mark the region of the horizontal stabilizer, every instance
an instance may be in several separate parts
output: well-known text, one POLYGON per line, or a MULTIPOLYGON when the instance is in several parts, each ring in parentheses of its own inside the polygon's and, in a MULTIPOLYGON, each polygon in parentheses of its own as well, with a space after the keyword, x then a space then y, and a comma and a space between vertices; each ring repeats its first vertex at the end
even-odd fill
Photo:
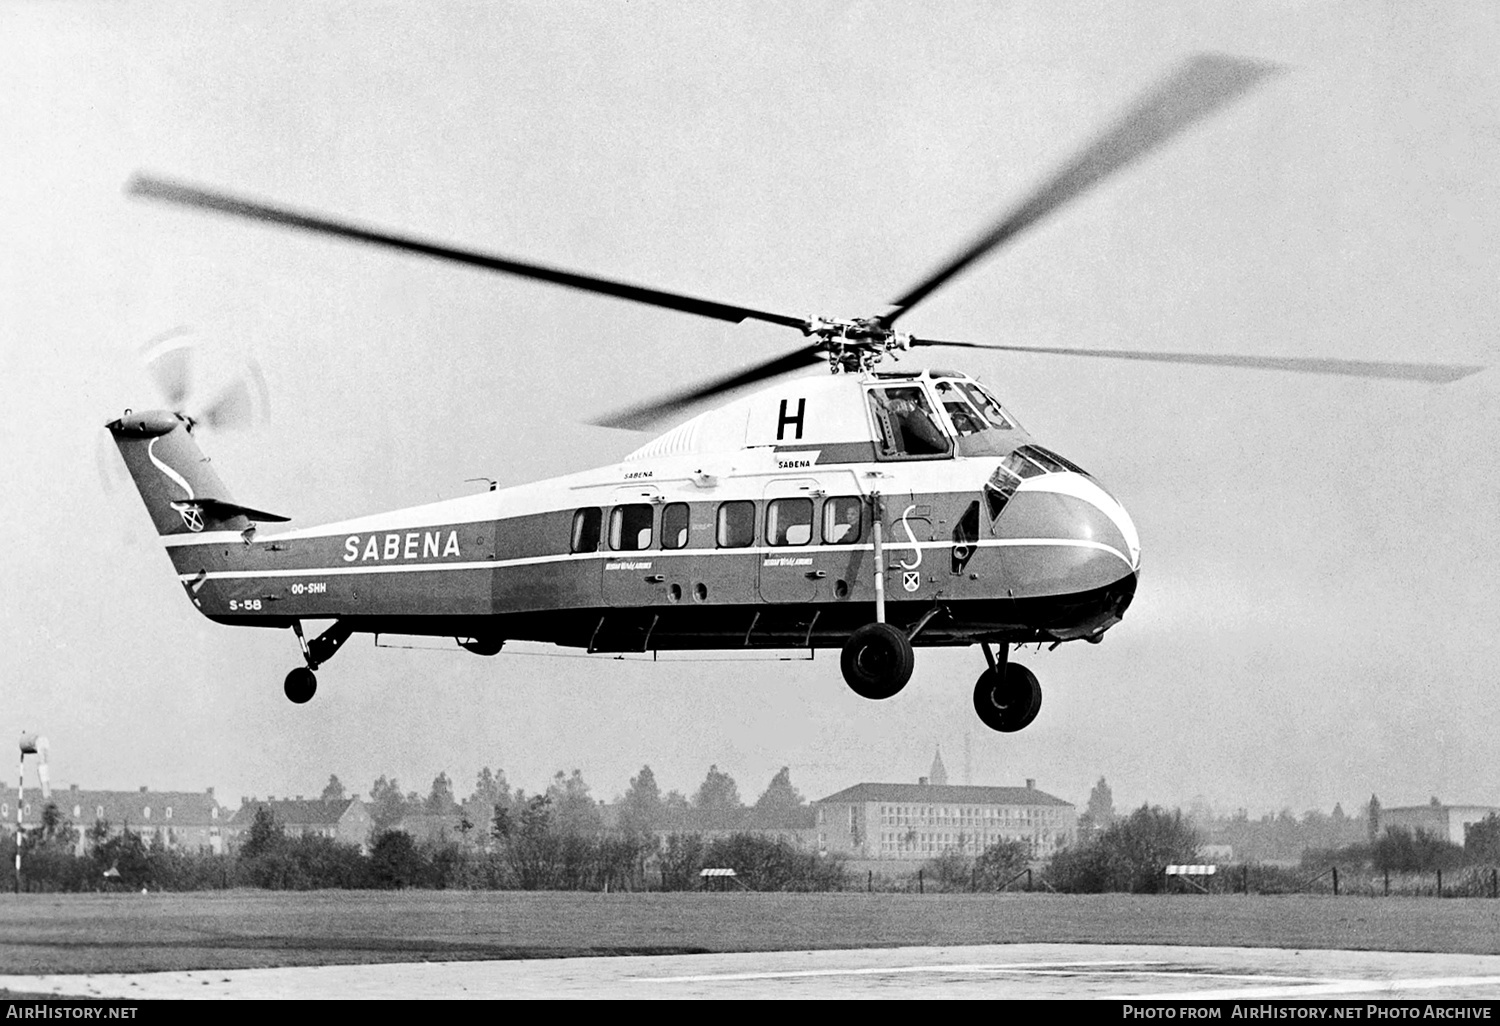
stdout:
POLYGON ((253 522, 288 522, 291 518, 257 510, 230 502, 209 498, 195 499, 195 504, 211 517, 220 520, 228 520, 235 516, 242 516, 253 522))

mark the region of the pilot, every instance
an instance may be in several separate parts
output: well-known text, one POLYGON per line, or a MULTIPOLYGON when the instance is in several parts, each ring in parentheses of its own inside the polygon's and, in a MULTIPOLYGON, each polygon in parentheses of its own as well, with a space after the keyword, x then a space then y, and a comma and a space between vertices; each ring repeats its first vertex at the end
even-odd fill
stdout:
POLYGON ((922 455, 947 453, 949 446, 948 440, 925 410, 909 399, 897 395, 888 402, 887 407, 893 423, 900 428, 903 439, 905 452, 910 455, 922 455))

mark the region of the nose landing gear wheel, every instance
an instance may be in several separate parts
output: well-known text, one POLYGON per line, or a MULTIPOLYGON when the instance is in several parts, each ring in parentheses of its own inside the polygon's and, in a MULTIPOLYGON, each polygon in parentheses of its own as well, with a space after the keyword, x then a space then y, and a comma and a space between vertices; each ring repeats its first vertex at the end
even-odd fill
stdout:
POLYGON ((297 667, 288 673, 284 682, 284 692, 289 700, 297 704, 303 704, 309 701, 314 696, 317 686, 316 676, 312 670, 305 667, 297 667))
POLYGON ((855 693, 869 699, 886 699, 898 693, 910 679, 914 665, 914 655, 909 639, 903 631, 887 623, 871 623, 858 628, 844 645, 841 657, 841 669, 846 682, 855 693))
POLYGON ((976 712, 987 727, 1000 732, 1016 732, 1028 726, 1036 717, 1040 709, 1042 696, 1040 685, 1036 677, 1030 670, 1019 664, 1007 662, 981 674, 975 686, 974 703, 976 712))

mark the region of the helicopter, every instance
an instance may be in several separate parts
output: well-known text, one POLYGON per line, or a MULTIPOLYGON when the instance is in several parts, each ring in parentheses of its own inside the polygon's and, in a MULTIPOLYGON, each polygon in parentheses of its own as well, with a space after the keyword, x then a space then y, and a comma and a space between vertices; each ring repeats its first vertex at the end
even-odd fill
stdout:
POLYGON ((801 332, 803 344, 767 362, 606 415, 595 423, 637 430, 732 393, 820 364, 831 374, 787 379, 699 413, 612 464, 562 477, 310 527, 261 533, 259 525, 289 520, 237 502, 200 449, 178 384, 168 385, 170 408, 126 413, 107 424, 190 602, 214 623, 293 630, 303 658, 284 678, 284 694, 298 704, 315 696, 318 670, 356 633, 443 637, 475 655, 496 656, 507 642, 540 642, 598 653, 839 648, 843 680, 859 696, 880 701, 898 694, 911 681, 917 647, 979 645, 986 661, 972 691, 975 713, 993 731, 1017 732, 1036 720, 1043 696, 1037 676, 1009 656, 1021 644, 1099 643, 1132 604, 1142 563, 1139 533, 1125 509, 1092 474, 1031 436, 987 384, 963 371, 895 366, 900 354, 927 347, 1036 353, 1445 382, 1482 370, 1476 366, 1358 360, 1051 347, 926 338, 897 330, 896 323, 933 292, 1035 223, 1281 70, 1275 64, 1207 53, 1190 58, 988 229, 874 317, 788 316, 456 247, 153 175, 139 174, 126 186, 130 195, 567 287, 732 323, 755 319, 801 332), (309 639, 303 621, 333 621, 309 639))

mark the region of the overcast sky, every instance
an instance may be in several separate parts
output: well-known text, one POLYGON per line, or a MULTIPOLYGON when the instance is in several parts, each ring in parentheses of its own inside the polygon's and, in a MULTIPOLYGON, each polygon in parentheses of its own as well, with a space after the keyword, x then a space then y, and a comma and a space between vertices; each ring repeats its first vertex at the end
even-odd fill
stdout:
POLYGON ((186 324, 205 342, 205 379, 254 355, 273 395, 270 424, 201 440, 239 502, 293 516, 296 526, 462 494, 480 474, 509 485, 617 460, 648 437, 584 425, 588 416, 774 355, 801 339, 777 326, 721 323, 126 199, 121 188, 141 168, 474 247, 764 309, 847 317, 876 313, 1030 188, 1133 97, 1190 54, 1209 49, 1283 63, 1288 71, 971 269, 902 321, 920 335, 994 342, 1496 364, 1500 321, 1500 8, 1491 3, 990 3, 0 4, 0 625, 0 740, 28 727, 51 737, 54 780, 90 787, 218 788, 220 795, 317 793, 331 772, 361 792, 382 772, 422 792, 442 769, 465 795, 484 764, 532 792, 575 766, 605 799, 648 762, 664 788, 691 792, 716 763, 752 801, 782 764, 809 799, 860 781, 915 781, 940 744, 953 782, 1037 785, 1079 805, 1102 774, 1122 805, 1206 801, 1256 811, 1444 801, 1500 804, 1497 607, 1500 596, 1500 412, 1494 369, 1446 386, 975 352, 933 357, 988 381, 1040 440, 1095 472, 1129 509, 1143 537, 1143 572, 1134 606, 1103 643, 1020 655, 1046 689, 1040 719, 1020 735, 990 734, 969 703, 980 652, 919 650, 915 679, 895 700, 871 704, 846 689, 832 650, 807 663, 630 661, 376 649, 361 635, 323 669, 315 701, 295 708, 280 689, 299 652, 290 632, 219 628, 185 599, 132 488, 103 490, 95 456, 106 419, 160 402, 133 353, 147 337, 186 324))

